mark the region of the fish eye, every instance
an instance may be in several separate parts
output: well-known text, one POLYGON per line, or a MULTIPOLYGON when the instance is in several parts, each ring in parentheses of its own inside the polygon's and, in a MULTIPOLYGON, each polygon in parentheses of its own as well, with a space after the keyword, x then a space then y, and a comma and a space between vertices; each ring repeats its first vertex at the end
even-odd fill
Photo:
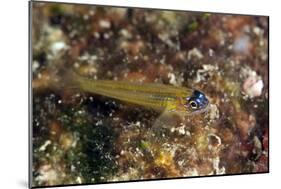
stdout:
POLYGON ((192 109, 197 109, 198 108, 198 104, 194 101, 190 101, 190 103, 189 103, 192 109))
POLYGON ((191 96, 187 98, 186 97, 187 103, 188 104, 186 104, 188 108, 188 110, 192 111, 193 112, 200 110, 203 110, 208 106, 209 102, 205 95, 201 92, 197 90, 194 90, 191 96))

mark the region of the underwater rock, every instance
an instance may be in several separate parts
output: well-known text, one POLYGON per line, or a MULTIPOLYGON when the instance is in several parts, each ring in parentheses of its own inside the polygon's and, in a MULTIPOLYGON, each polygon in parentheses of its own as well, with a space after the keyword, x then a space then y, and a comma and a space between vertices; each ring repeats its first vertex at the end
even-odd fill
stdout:
POLYGON ((76 8, 67 4, 62 6, 42 2, 40 6, 34 5, 34 32, 32 65, 33 113, 33 185, 43 186, 61 184, 98 183, 112 181, 120 181, 174 177, 248 173, 268 171, 268 116, 266 112, 268 106, 267 37, 267 20, 249 16, 188 13, 183 12, 175 13, 134 9, 91 7, 80 5, 76 8), (159 111, 77 89, 74 85, 68 88, 61 85, 67 82, 62 72, 66 69, 73 69, 82 75, 95 80, 121 80, 146 83, 158 83, 195 89, 204 92, 210 103, 206 111, 190 115, 181 115, 171 112, 159 111), (45 33, 41 37, 36 34, 45 33))
POLYGON ((262 80, 254 76, 250 77, 252 76, 248 77, 244 82, 243 85, 243 89, 246 94, 251 98, 260 96, 262 93, 262 92, 264 85, 262 80))

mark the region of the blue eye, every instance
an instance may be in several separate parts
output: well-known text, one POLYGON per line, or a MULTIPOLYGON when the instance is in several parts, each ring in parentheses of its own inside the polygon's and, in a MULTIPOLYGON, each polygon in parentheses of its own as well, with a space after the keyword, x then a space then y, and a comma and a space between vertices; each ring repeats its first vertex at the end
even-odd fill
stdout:
POLYGON ((197 90, 194 90, 194 91, 191 97, 186 100, 188 100, 188 104, 191 109, 194 110, 200 110, 206 108, 209 103, 209 102, 205 95, 201 92, 197 90))

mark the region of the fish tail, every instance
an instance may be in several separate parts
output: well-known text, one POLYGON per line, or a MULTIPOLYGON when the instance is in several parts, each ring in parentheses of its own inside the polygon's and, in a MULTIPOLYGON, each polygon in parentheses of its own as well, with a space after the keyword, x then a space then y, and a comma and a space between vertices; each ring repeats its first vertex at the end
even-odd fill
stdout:
POLYGON ((81 77, 75 70, 71 68, 72 69, 66 69, 65 73, 63 73, 63 78, 62 76, 61 81, 63 85, 64 89, 71 90, 79 90, 80 88, 81 77))

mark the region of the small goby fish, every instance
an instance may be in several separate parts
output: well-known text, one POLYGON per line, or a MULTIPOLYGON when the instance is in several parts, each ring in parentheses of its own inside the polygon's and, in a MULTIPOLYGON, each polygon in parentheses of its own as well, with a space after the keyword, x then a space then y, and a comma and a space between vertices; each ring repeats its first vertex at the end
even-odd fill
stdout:
POLYGON ((153 83, 141 83, 125 81, 99 80, 95 80, 75 74, 74 79, 77 86, 84 91, 105 96, 127 102, 155 109, 162 110, 166 110, 169 112, 175 112, 187 114, 198 113, 203 111, 209 106, 209 102, 206 96, 200 91, 187 88, 183 87, 178 87, 169 85, 153 83))

